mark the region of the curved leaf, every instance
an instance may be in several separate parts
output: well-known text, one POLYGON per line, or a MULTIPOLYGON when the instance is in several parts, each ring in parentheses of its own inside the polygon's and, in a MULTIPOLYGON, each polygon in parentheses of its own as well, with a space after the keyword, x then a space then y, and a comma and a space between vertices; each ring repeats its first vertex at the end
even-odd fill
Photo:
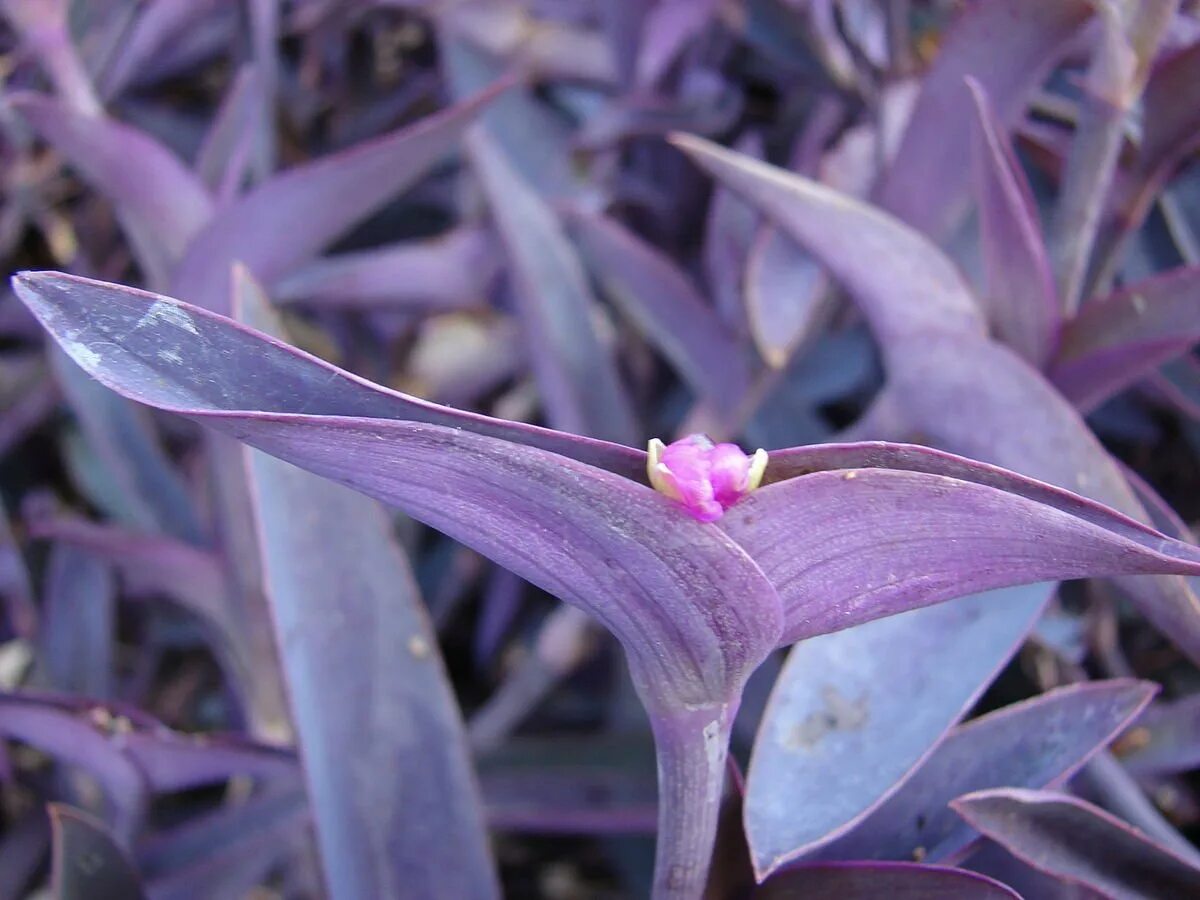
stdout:
MULTIPOLYGON (((488 850, 481 802, 468 757, 461 720, 416 583, 384 511, 364 496, 249 449, 245 457, 247 485, 253 503, 265 585, 299 741, 325 876, 333 896, 397 896, 410 892, 423 897, 488 898, 499 894, 488 850), (352 764, 342 751, 349 744, 356 748, 352 764), (337 626, 330 628, 331 609, 336 610, 337 626)), ((242 269, 235 283, 235 306, 243 320, 278 330, 263 296, 242 269)))
POLYGON ((816 858, 831 859, 872 858, 910 859, 917 854, 933 863, 957 858, 975 836, 947 806, 951 800, 967 792, 996 787, 1038 788, 1062 782, 1106 745, 1144 709, 1158 689, 1154 684, 1129 680, 1114 680, 1067 686, 982 716, 956 729, 921 766, 917 773, 870 815, 844 837, 822 847, 816 858))
POLYGON ((670 260, 610 218, 598 214, 578 213, 569 219, 586 261, 613 301, 628 315, 651 342, 658 346, 702 400, 710 400, 720 412, 732 413, 743 400, 751 382, 751 371, 745 355, 714 310, 685 275, 670 260))
POLYGON ((1041 83, 1076 32, 1095 10, 1089 0, 992 0, 967 6, 943 37, 937 57, 923 80, 921 92, 898 150, 878 195, 878 204, 917 229, 940 239, 950 230, 961 210, 970 172, 961 162, 969 157, 971 134, 968 128, 956 126, 971 119, 971 99, 964 83, 966 75, 975 78, 995 104, 1000 124, 1011 127, 1023 111, 1028 96, 1041 83))
POLYGON ((454 148, 460 136, 483 108, 509 86, 503 83, 464 102, 387 135, 271 177, 249 193, 215 212, 191 242, 172 279, 172 292, 208 309, 229 310, 230 268, 236 260, 246 265, 259 280, 269 285, 303 263, 359 221, 390 201, 454 148))
POLYGON ((1183 353, 1200 340, 1200 265, 1179 268, 1123 288, 1114 294, 1091 302, 1065 327, 1059 352, 1049 375, 1059 389, 1081 409, 1090 410, 1151 372, 1158 366, 1183 353))
POLYGON ((881 210, 814 181, 691 136, 675 135, 670 140, 697 164, 771 218, 817 258, 854 296, 882 342, 926 329, 984 334, 984 323, 975 298, 955 265, 925 236, 881 210))
POLYGON ((917 863, 852 861, 797 865, 777 874, 753 893, 754 900, 801 900, 818 897, 837 898, 841 900, 873 900, 884 896, 898 900, 1020 900, 1019 895, 1005 885, 977 873, 917 863))
POLYGON ((953 808, 977 829, 1037 870, 1082 885, 1110 897, 1193 897, 1200 889, 1200 870, 1098 808, 1071 796, 1049 792, 1012 789, 999 789, 968 794, 952 802, 953 808))
POLYGON ((1053 280, 1031 190, 984 90, 975 79, 967 79, 977 114, 973 157, 975 187, 979 208, 981 240, 986 276, 986 302, 999 336, 1034 365, 1040 366, 1053 350, 1060 315, 1053 280))

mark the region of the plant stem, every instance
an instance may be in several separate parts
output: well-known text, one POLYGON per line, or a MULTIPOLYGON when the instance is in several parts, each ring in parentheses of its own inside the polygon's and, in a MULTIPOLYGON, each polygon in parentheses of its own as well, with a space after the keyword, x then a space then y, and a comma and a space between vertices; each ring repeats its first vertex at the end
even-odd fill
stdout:
POLYGON ((696 900, 702 896, 707 879, 717 827, 731 727, 738 703, 732 702, 684 710, 658 710, 651 714, 657 752, 659 792, 658 837, 652 897, 656 900, 696 900))

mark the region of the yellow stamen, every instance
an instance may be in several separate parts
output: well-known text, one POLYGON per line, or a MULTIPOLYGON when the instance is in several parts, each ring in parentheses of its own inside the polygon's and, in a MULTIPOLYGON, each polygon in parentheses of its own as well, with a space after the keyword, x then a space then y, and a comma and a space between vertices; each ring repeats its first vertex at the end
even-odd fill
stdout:
POLYGON ((747 492, 757 489, 761 483, 764 475, 768 460, 768 455, 766 451, 760 448, 753 455, 748 473, 746 488, 747 492))

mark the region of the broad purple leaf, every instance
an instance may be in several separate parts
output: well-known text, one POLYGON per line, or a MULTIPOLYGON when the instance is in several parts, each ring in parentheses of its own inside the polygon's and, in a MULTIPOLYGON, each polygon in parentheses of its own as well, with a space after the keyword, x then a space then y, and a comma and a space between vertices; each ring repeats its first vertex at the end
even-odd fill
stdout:
POLYGON ((141 131, 105 117, 84 114, 55 99, 28 94, 12 97, 11 102, 27 122, 91 183, 92 187, 111 201, 124 224, 130 229, 132 242, 149 276, 159 282, 170 272, 213 213, 213 202, 205 186, 170 150, 141 131))
POLYGON ((883 619, 802 642, 793 648, 764 715, 748 774, 746 821, 755 867, 760 877, 851 830, 902 785, 918 768, 950 727, 971 708, 1034 624, 1053 588, 1036 585, 985 593, 883 619), (914 702, 915 685, 920 685, 919 702, 914 702), (799 800, 805 814, 796 815, 799 800))
POLYGON ((49 809, 52 837, 51 892, 55 900, 94 900, 98 898, 124 898, 139 900, 145 897, 136 869, 117 839, 102 822, 79 810, 62 804, 50 804, 49 809))
POLYGON ((172 280, 174 292, 198 305, 217 310, 228 310, 230 265, 239 260, 267 285, 286 275, 417 180, 455 147, 463 132, 484 106, 508 87, 503 84, 393 133, 278 174, 259 185, 256 189, 216 212, 191 243, 172 280))
POLYGON ((466 225, 432 239, 396 243, 376 249, 321 258, 297 270, 279 282, 271 293, 276 302, 296 301, 311 306, 394 309, 413 308, 439 310, 486 305, 488 294, 501 270, 501 255, 495 241, 484 228, 466 225))
POLYGON ((580 213, 569 219, 585 259, 611 299, 666 356, 703 401, 709 401, 721 413, 732 413, 744 399, 751 382, 750 366, 744 351, 736 342, 710 304, 701 295, 685 273, 678 269, 669 259, 610 218, 598 214, 580 213))
POLYGON ((517 305, 547 418, 556 429, 632 444, 637 442, 639 431, 616 366, 615 347, 603 340, 594 323, 594 304, 581 263, 556 213, 516 171, 499 143, 481 128, 468 137, 470 158, 487 197, 493 219, 505 245, 515 282, 517 305))
MULTIPOLYGON (((914 858, 914 854, 935 863, 958 857, 975 835, 948 807, 948 802, 967 792, 996 787, 1040 788, 1062 782, 1113 739, 1146 705, 1157 690, 1153 684, 1125 679, 1068 686, 980 717, 956 729, 925 761, 915 775, 847 835, 820 848, 815 858, 828 859, 884 858, 901 860, 914 858)), ((762 754, 766 748, 760 744, 755 753, 762 754)))
POLYGON ((1023 112, 1027 98, 1049 72, 1072 37, 1094 11, 1090 0, 992 0, 967 6, 943 36, 938 54, 923 82, 921 92, 898 151, 877 197, 882 207, 919 230, 939 238, 945 236, 961 213, 970 171, 962 162, 969 157, 971 133, 963 124, 971 119, 971 99, 963 79, 972 75, 992 99, 1000 125, 1010 128, 1023 112))
MULTIPOLYGON (((410 891, 422 896, 491 897, 499 894, 486 843, 481 802, 469 763, 461 721, 416 584, 384 511, 362 495, 255 451, 246 450, 247 484, 254 502, 264 578, 297 731, 326 879, 332 895, 391 896, 410 891), (353 744, 356 759, 347 762, 341 750, 353 744), (336 610, 337 627, 330 628, 330 608, 336 610)), ((278 331, 265 299, 243 271, 236 280, 235 306, 243 320, 278 331)))
POLYGON ((978 304, 957 268, 923 235, 880 210, 816 182, 690 136, 676 135, 671 141, 725 186, 741 195, 808 249, 856 298, 881 341, 924 330, 956 331, 982 334, 984 325, 978 304))
POLYGON ((57 544, 51 551, 47 571, 38 641, 44 678, 52 689, 104 699, 110 695, 115 675, 114 664, 116 617, 116 587, 111 568, 100 558, 67 544, 57 544))
MULTIPOLYGON (((779 617, 776 594, 739 547, 722 533, 682 516, 670 501, 637 482, 525 443, 515 444, 488 434, 527 440, 543 434, 425 404, 373 388, 331 366, 206 311, 158 295, 61 275, 24 275, 17 290, 53 334, 105 385, 147 403, 198 418, 209 426, 390 503, 487 555, 553 594, 589 610, 627 643, 646 686, 692 700, 744 678, 778 638, 779 617), (681 673, 659 648, 686 645, 697 649, 681 673), (377 409, 385 415, 436 418, 445 425, 367 416, 377 409), (593 550, 575 559, 564 553, 577 540, 593 550), (531 522, 556 521, 554 531, 530 531, 531 522), (715 609, 734 610, 733 616, 713 618, 715 609)), ((601 444, 596 456, 616 462, 645 461, 642 453, 612 453, 601 444)), ((575 448, 576 442, 554 437, 552 447, 575 448)), ((581 457, 597 445, 580 439, 581 457)))
POLYGON ((1200 767, 1200 695, 1193 694, 1184 698, 1152 706, 1140 720, 1137 729, 1130 733, 1120 753, 1121 762, 1134 774, 1145 775, 1180 774, 1200 767))
POLYGON ((1049 375, 1059 389, 1081 409, 1088 411, 1151 372, 1160 365, 1183 353, 1200 340, 1200 266, 1179 268, 1123 288, 1114 294, 1090 302, 1064 329, 1060 347, 1049 375))
MULTIPOLYGON (((892 346, 888 361, 893 383, 901 392, 911 424, 938 445, 951 451, 1023 471, 1045 481, 1071 489, 1141 520, 1148 517, 1120 470, 1071 405, 1041 375, 1001 344, 953 335, 925 335, 922 339, 892 346)), ((1200 607, 1184 579, 1159 577, 1152 579, 1121 579, 1120 584, 1151 622, 1188 655, 1200 660, 1200 607)))
POLYGON ((1014 789, 999 789, 968 794, 955 800, 952 807, 974 827, 1037 870, 1083 885, 1110 897, 1188 897, 1200 892, 1200 870, 1100 809, 1071 796, 1049 792, 1014 789))
MULTIPOLYGON (((235 377, 234 370, 246 367, 254 373, 263 408, 293 403, 308 413, 417 421, 458 428, 546 450, 644 482, 646 455, 631 448, 448 408, 374 385, 310 355, 219 318, 194 314, 178 301, 126 287, 61 274, 22 276, 28 280, 16 289, 20 295, 71 330, 86 320, 102 345, 121 335, 132 351, 146 357, 148 366, 174 366, 176 353, 199 354, 196 372, 207 371, 211 380, 235 377), (161 343, 165 335, 173 335, 170 347, 161 343), (164 330, 163 334, 152 335, 150 325, 164 330), (238 359, 234 367, 227 359, 238 359)), ((185 405, 190 392, 201 391, 217 404, 235 385, 218 382, 195 385, 175 398, 185 405)), ((98 351, 77 342, 69 345, 71 353, 82 353, 85 361, 98 351)), ((152 368, 144 368, 141 377, 154 379, 152 368)))
POLYGON ((1137 3, 1106 3, 1099 5, 1100 32, 1084 84, 1084 93, 1050 228, 1050 243, 1060 303, 1068 316, 1076 312, 1083 298, 1090 261, 1115 174, 1130 115, 1137 104, 1153 58, 1171 17, 1179 6, 1179 0, 1141 0, 1137 3))
POLYGON ((968 80, 977 115, 973 155, 975 189, 977 198, 986 282, 984 302, 999 337, 1037 367, 1043 364, 1052 352, 1057 336, 1059 312, 1052 275, 1041 233, 1033 194, 986 94, 976 80, 968 80))
MULTIPOLYGON (((1173 541, 1125 517, 1064 496, 1064 508, 951 476, 877 468, 847 468, 813 473, 762 487, 745 498, 721 522, 722 528, 749 552, 779 593, 784 609, 784 642, 790 643, 955 597, 1016 584, 1104 575, 1159 573, 1194 574, 1200 551, 1173 541), (811 551, 798 555, 792 537, 800 534, 811 551), (846 527, 846 509, 854 509, 855 528, 846 527)), ((1050 490, 1036 492, 1049 499, 1050 490)))
POLYGON ((754 900, 802 900, 806 898, 825 897, 841 900, 874 900, 884 896, 898 900, 1020 900, 1020 896, 1010 888, 988 877, 971 872, 943 867, 906 862, 880 862, 854 861, 801 864, 781 871, 754 892, 754 900))

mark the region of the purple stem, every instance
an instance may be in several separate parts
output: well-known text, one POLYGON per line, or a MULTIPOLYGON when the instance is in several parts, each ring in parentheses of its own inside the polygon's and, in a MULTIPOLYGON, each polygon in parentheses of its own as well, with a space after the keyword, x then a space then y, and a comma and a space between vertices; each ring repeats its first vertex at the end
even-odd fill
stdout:
POLYGON ((652 896, 653 900, 695 900, 703 895, 716 835, 732 723, 737 709, 736 699, 728 703, 689 709, 653 710, 650 716, 655 739, 658 768, 658 837, 652 896))

